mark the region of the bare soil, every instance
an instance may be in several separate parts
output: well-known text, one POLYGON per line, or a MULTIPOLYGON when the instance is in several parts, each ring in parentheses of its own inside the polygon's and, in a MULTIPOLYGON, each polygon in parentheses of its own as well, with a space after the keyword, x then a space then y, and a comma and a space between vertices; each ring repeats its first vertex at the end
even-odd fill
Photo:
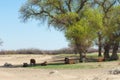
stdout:
MULTIPOLYGON (((100 68, 90 69, 70 69, 72 70, 68 69, 41 69, 25 68, 20 67, 14 68, 7 68, 1 67, 0 70, 0 80, 120 80, 120 74, 116 75, 109 74, 109 70, 110 70, 114 67, 120 67, 120 65, 118 65, 118 62, 112 62, 108 63, 99 63, 105 67, 100 68)), ((3 66, 5 62, 10 63, 14 65, 22 65, 24 62, 29 63, 29 60, 32 58, 36 59, 37 63, 40 63, 46 61, 50 61, 52 60, 54 56, 50 55, 0 55, 0 66, 3 66)))

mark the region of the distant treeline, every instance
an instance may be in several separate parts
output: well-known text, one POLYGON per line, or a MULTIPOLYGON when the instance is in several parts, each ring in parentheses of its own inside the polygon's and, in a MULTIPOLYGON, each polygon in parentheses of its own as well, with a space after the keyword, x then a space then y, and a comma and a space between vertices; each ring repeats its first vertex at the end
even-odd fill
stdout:
MULTIPOLYGON (((73 49, 69 48, 62 48, 64 49, 54 50, 46 50, 32 49, 27 49, 13 50, 4 50, 0 51, 0 54, 62 54, 60 53, 67 54, 74 54, 75 53, 73 49)), ((92 53, 97 52, 97 49, 91 48, 89 49, 88 49, 87 53, 92 53)), ((120 53, 120 48, 119 51, 120 53)))

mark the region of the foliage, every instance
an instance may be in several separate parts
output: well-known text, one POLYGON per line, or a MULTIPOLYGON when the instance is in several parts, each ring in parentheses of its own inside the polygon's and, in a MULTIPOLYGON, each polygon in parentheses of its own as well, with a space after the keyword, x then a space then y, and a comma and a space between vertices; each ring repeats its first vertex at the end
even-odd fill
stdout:
POLYGON ((90 9, 86 9, 82 12, 82 16, 80 20, 81 21, 76 22, 72 25, 70 25, 68 29, 67 29, 65 34, 66 34, 67 39, 71 41, 69 42, 73 42, 71 43, 74 44, 78 45, 82 47, 83 48, 79 50, 84 51, 91 46, 92 43, 97 36, 97 33, 99 29, 102 29, 102 14, 99 13, 98 10, 90 9))
POLYGON ((82 9, 84 7, 85 3, 89 1, 90 0, 75 0, 77 1, 71 0, 27 0, 27 2, 21 7, 20 11, 21 15, 20 17, 24 22, 28 20, 29 19, 45 20, 47 19, 48 20, 48 24, 51 25, 52 25, 59 30, 63 30, 69 25, 67 24, 72 24, 74 23, 71 21, 75 21, 72 19, 79 20, 78 14, 82 9))
POLYGON ((120 13, 119 8, 120 10, 120 6, 117 6, 113 7, 113 10, 111 14, 109 15, 111 16, 110 19, 111 17, 110 22, 110 28, 112 28, 108 30, 112 30, 111 33, 113 35, 114 41, 120 42, 120 14, 119 16, 120 13))

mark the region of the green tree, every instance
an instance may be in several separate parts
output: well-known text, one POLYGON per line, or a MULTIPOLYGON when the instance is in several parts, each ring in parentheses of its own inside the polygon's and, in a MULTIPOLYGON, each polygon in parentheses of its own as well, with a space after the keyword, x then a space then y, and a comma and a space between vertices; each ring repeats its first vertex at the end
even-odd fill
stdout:
POLYGON ((120 6, 119 5, 112 8, 113 9, 109 15, 111 18, 109 19, 110 21, 110 29, 111 31, 110 38, 113 50, 112 49, 112 54, 110 58, 112 60, 117 60, 118 58, 117 52, 120 44, 120 14, 119 16, 120 13, 119 8, 120 10, 120 6))
MULTIPOLYGON (((80 25, 78 24, 80 22, 81 23, 82 13, 84 9, 84 6, 89 3, 89 0, 29 0, 21 7, 20 12, 21 16, 20 17, 24 22, 28 20, 29 19, 44 20, 42 21, 47 20, 49 25, 51 25, 58 30, 66 32, 68 29, 68 33, 70 29, 69 27, 71 27, 75 24, 76 25, 80 25)), ((76 40, 78 41, 75 41, 77 44, 79 40, 76 40)), ((86 35, 84 39, 87 38, 86 35)), ((84 21, 83 19, 82 23, 84 21)), ((87 12, 86 14, 88 14, 87 12)), ((92 18, 91 16, 90 18, 92 18)), ((80 27, 81 26, 82 26, 81 24, 80 27)), ((77 45, 76 43, 75 45, 77 45)))
POLYGON ((82 15, 81 20, 77 22, 72 25, 70 25, 70 27, 66 30, 66 34, 65 32, 67 39, 72 43, 70 44, 75 44, 75 48, 76 50, 80 55, 80 60, 81 62, 84 54, 85 56, 85 54, 87 50, 92 44, 94 40, 95 38, 96 40, 98 30, 101 29, 102 29, 102 13, 101 15, 97 9, 93 9, 86 7, 82 13, 82 15))
POLYGON ((117 39, 117 43, 115 38, 116 32, 117 29, 117 32, 118 35, 118 29, 116 28, 118 28, 118 23, 117 23, 118 21, 118 17, 116 16, 119 16, 118 10, 115 9, 115 6, 119 5, 118 2, 119 4, 119 0, 94 0, 97 5, 98 3, 98 7, 101 8, 101 12, 103 15, 103 27, 104 25, 102 33, 103 34, 103 38, 104 44, 103 42, 104 46, 104 58, 106 59, 110 59, 109 51, 112 47, 113 49, 113 53, 111 57, 111 59, 118 59, 118 57, 116 53, 117 51, 115 50, 118 50, 118 46, 119 44, 117 39), (115 26, 117 25, 117 27, 115 26))

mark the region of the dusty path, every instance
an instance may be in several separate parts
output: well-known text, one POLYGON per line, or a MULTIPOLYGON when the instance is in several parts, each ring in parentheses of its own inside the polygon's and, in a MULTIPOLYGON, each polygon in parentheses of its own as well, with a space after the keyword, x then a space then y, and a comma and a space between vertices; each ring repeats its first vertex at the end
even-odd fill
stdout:
POLYGON ((37 69, 21 68, 0 68, 0 80, 120 80, 120 75, 114 75, 108 74, 108 70, 104 69, 91 69, 83 70, 79 69, 73 70, 52 70, 46 69, 48 70, 42 69, 37 69))

